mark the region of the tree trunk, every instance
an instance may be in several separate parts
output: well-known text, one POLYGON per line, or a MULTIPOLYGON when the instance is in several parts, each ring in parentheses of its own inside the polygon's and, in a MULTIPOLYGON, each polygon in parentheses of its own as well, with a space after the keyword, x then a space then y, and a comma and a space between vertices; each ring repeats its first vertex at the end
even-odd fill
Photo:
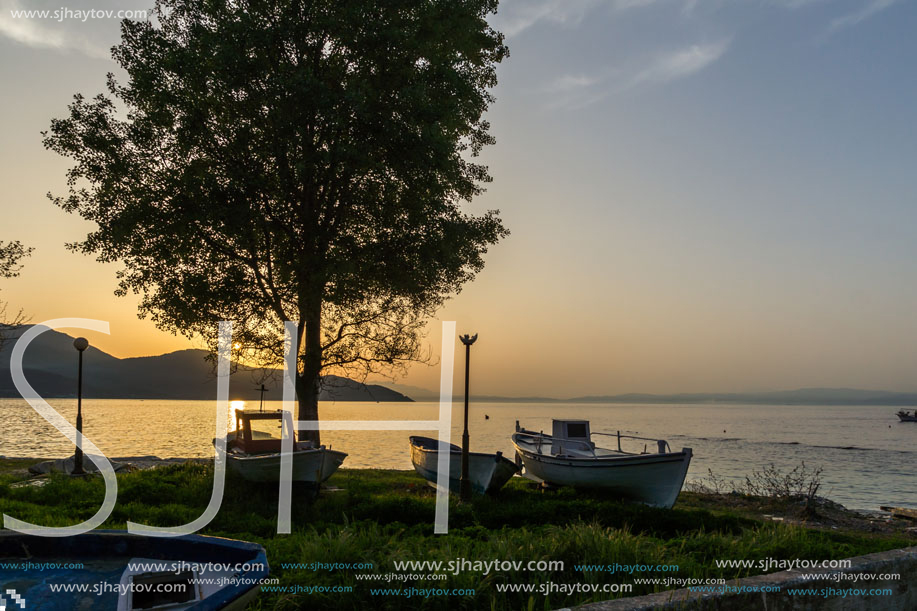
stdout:
MULTIPOLYGON (((304 366, 302 374, 297 377, 296 386, 299 404, 299 410, 298 419, 302 421, 319 421, 318 406, 318 400, 321 380, 320 376, 322 360, 321 331, 321 304, 319 300, 315 305, 310 306, 305 321, 304 345, 299 348, 303 351, 304 366)), ((316 445, 320 444, 320 432, 316 430, 312 431, 305 430, 299 432, 299 441, 313 441, 316 445)))

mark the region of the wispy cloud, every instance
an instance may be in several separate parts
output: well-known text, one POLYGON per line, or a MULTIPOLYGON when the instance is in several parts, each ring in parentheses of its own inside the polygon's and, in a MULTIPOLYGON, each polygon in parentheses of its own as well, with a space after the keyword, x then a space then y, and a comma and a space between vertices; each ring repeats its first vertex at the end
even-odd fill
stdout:
POLYGON ((835 32, 850 27, 854 26, 897 3, 900 0, 871 0, 857 10, 836 18, 831 21, 829 25, 829 32, 835 32))
POLYGON ((699 72, 719 59, 727 50, 731 41, 727 39, 716 43, 708 44, 696 44, 659 56, 649 65, 637 73, 630 82, 630 87, 646 83, 661 83, 686 77, 699 72))
POLYGON ((620 93, 637 87, 664 83, 696 74, 716 61, 727 51, 731 40, 727 39, 713 44, 696 44, 657 56, 648 63, 596 74, 570 73, 557 78, 543 87, 542 93, 547 100, 546 108, 550 110, 579 110, 603 100, 613 93, 620 93))
POLYGON ((660 0, 504 0, 495 19, 495 26, 508 37, 516 36, 538 23, 543 22, 561 25, 574 26, 582 22, 588 13, 594 9, 604 7, 619 11, 644 7, 657 3, 660 0))
POLYGON ((813 5, 833 1, 831 0, 772 0, 774 4, 792 9, 798 9, 807 7, 813 5))
POLYGON ((543 88, 542 93, 547 99, 546 109, 551 110, 578 110, 596 103, 608 95, 608 87, 609 75, 567 74, 556 79, 543 88))
POLYGON ((548 22, 558 24, 575 24, 580 22, 588 11, 598 4, 600 0, 514 0, 501 4, 500 11, 495 18, 495 26, 508 37, 516 36, 539 22, 548 22))
POLYGON ((657 2, 657 0, 615 0, 611 3, 615 9, 622 10, 644 7, 651 5, 657 2))
POLYGON ((580 75, 565 75, 556 79, 544 89, 548 92, 567 92, 574 91, 593 86, 602 80, 600 77, 578 74, 580 75))
POLYGON ((66 51, 75 51, 94 58, 108 58, 110 54, 108 49, 98 44, 87 37, 78 35, 61 27, 55 27, 47 24, 57 24, 54 20, 13 16, 21 11, 32 9, 22 7, 16 0, 0 0, 0 35, 26 46, 41 49, 52 49, 66 51))

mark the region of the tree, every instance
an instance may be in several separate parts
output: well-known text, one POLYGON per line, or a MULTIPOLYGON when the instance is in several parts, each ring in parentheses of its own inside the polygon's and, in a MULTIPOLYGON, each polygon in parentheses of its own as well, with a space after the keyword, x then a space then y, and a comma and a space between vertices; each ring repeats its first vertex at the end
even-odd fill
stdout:
MULTIPOLYGON (((0 278, 10 278, 18 276, 21 268, 21 260, 30 255, 33 249, 24 247, 18 240, 5 243, 0 242, 0 278)), ((0 350, 1 352, 8 337, 7 332, 23 324, 26 319, 21 309, 14 315, 7 315, 7 303, 0 299, 0 350)))
POLYGON ((158 24, 123 21, 121 42, 112 54, 128 77, 125 85, 109 74, 107 94, 88 100, 77 94, 65 119, 53 120, 44 145, 73 160, 69 193, 53 202, 99 225, 84 241, 70 247, 105 261, 123 261, 118 294, 142 293, 140 313, 170 332, 202 337, 215 347, 217 320, 234 320, 234 340, 247 357, 263 364, 282 364, 283 320, 297 321, 299 419, 317 420, 321 373, 388 372, 420 356, 423 321, 481 270, 486 249, 508 234, 495 210, 476 216, 461 210, 491 178, 486 167, 474 161, 484 146, 494 143, 484 114, 493 99, 497 65, 508 53, 501 35, 486 23, 498 0, 159 0, 154 11, 158 24))

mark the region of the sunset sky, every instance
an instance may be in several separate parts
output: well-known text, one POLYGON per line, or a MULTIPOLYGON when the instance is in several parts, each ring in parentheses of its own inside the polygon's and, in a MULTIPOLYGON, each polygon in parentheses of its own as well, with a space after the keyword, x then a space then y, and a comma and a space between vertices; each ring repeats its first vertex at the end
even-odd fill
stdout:
MULTIPOLYGON (((505 0, 492 23, 507 34, 511 55, 501 66, 497 102, 488 115, 498 142, 483 155, 495 180, 469 210, 499 209, 512 235, 489 252, 485 271, 441 312, 440 320, 456 320, 460 331, 481 334, 473 350, 473 391, 478 394, 568 396, 633 392, 753 391, 825 386, 914 391, 917 383, 917 1, 897 0, 505 0)), ((36 248, 19 278, 0 282, 0 297, 38 322, 62 316, 110 320, 111 337, 88 336, 98 347, 120 357, 156 354, 194 346, 136 318, 136 299, 114 297, 116 267, 65 250, 64 243, 81 239, 91 227, 49 203, 46 192, 64 193, 67 161, 42 148, 40 135, 77 92, 91 96, 104 90, 105 73, 117 69, 105 50, 119 38, 117 19, 62 20, 13 18, 18 9, 145 9, 149 2, 0 0, 0 241, 16 239, 36 248)), ((418 364, 401 383, 437 388, 439 369, 418 364)), ((439 322, 432 321, 429 338, 434 351, 439 351, 439 322)))

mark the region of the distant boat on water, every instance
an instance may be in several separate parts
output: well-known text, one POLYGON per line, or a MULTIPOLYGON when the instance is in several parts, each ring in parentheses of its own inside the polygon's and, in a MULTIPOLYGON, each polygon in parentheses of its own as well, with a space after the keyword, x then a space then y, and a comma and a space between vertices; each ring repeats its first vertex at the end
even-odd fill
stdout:
MULTIPOLYGON (((474 492, 481 494, 494 494, 501 488, 520 470, 518 466, 503 456, 501 452, 489 453, 469 452, 469 478, 474 492)), ((431 486, 435 486, 440 446, 437 439, 418 436, 410 436, 411 459, 416 472, 428 481, 431 486)), ((460 490, 461 467, 461 448, 453 444, 446 445, 450 451, 449 472, 449 486, 451 491, 456 493, 460 490)))
POLYGON ((129 534, 125 531, 96 530, 88 533, 66 537, 39 537, 7 531, 0 534, 0 561, 16 564, 26 559, 42 568, 32 570, 0 569, 0 594, 7 596, 7 609, 19 609, 15 599, 8 600, 12 591, 26 603, 25 609, 42 609, 50 611, 69 611, 75 609, 108 609, 126 611, 137 609, 200 610, 243 610, 257 595, 260 580, 268 576, 269 569, 265 551, 259 544, 214 537, 194 535, 165 538, 129 534), (49 584, 87 584, 106 584, 103 591, 69 589, 50 590, 49 584))
POLYGON ((519 460, 524 464, 526 477, 552 485, 609 490, 625 498, 658 507, 672 508, 682 488, 692 456, 692 448, 684 448, 679 452, 671 452, 666 441, 620 434, 610 436, 617 439, 618 449, 598 448, 592 441, 589 420, 553 420, 552 435, 521 429, 518 422, 512 438, 519 460), (621 449, 621 439, 652 442, 656 445, 655 451, 648 451, 645 444, 642 452, 628 452, 621 449))
MULTIPOLYGON (((284 414, 282 410, 261 412, 237 409, 235 413, 237 425, 236 430, 227 434, 227 468, 245 479, 257 482, 277 482, 280 477, 282 439, 263 429, 265 425, 269 428, 280 430, 284 414)), ((323 445, 317 447, 310 442, 293 441, 292 466, 292 481, 306 482, 318 486, 332 475, 342 464, 348 454, 327 448, 323 445)), ((292 422, 288 420, 287 425, 292 432, 292 422)))
POLYGON ((896 413, 897 414, 901 422, 917 422, 917 409, 912 413, 902 410, 896 413))

